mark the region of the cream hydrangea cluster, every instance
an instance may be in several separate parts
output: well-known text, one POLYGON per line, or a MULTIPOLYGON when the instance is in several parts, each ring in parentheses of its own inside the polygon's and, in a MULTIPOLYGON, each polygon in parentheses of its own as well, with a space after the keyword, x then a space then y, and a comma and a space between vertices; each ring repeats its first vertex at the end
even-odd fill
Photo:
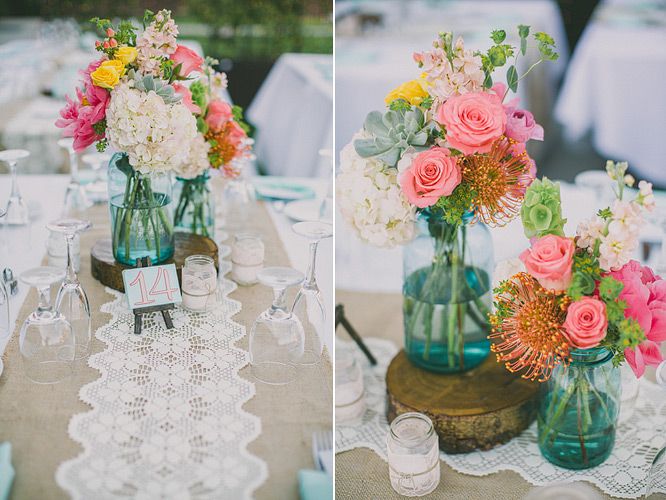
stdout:
POLYGON ((160 96, 153 91, 143 92, 133 88, 131 80, 120 83, 113 91, 106 116, 107 124, 106 135, 110 143, 116 150, 126 152, 133 167, 142 173, 165 172, 179 168, 188 157, 190 147, 182 147, 190 144, 198 134, 195 117, 182 103, 166 104, 160 96))
POLYGON ((204 173, 210 166, 208 155, 210 149, 210 145, 201 133, 198 133, 194 139, 190 142, 189 154, 187 158, 180 166, 175 169, 178 177, 185 179, 193 179, 204 173))
MULTIPOLYGON (((387 168, 385 164, 373 158, 364 159, 357 154, 352 141, 341 152, 341 171, 336 180, 337 202, 344 218, 355 230, 362 240, 375 246, 388 248, 406 243, 413 238, 415 229, 416 208, 408 202, 401 190, 397 179, 398 171, 393 168, 387 168)), ((354 140, 368 137, 363 131, 354 135, 354 140)))
POLYGON ((178 34, 178 28, 171 16, 170 10, 161 10, 155 16, 154 20, 146 29, 142 35, 137 41, 136 46, 138 52, 137 57, 137 62, 140 72, 146 75, 158 76, 161 63, 164 57, 167 57, 175 52, 177 47, 176 39, 178 34))

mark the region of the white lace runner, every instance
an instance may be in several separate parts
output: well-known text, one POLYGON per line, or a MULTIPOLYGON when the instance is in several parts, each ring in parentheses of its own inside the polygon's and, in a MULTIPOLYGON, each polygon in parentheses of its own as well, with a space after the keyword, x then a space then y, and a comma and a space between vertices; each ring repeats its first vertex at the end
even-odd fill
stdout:
MULTIPOLYGON (((260 419, 240 409, 255 393, 254 384, 239 377, 238 371, 249 362, 249 353, 233 346, 245 333, 244 327, 228 319, 241 310, 241 304, 227 296, 237 285, 222 278, 223 313, 197 314, 178 308, 172 312, 175 329, 165 330, 160 313, 144 319, 142 335, 133 335, 133 314, 128 310, 125 295, 108 289, 116 298, 102 307, 102 311, 113 315, 112 320, 94 334, 107 345, 105 350, 90 357, 89 365, 101 372, 100 378, 80 389, 80 399, 92 407, 91 411, 76 415, 70 420, 69 435, 85 449, 77 458, 61 464, 56 475, 57 483, 75 499, 108 499, 125 498, 148 499, 191 499, 248 498, 267 477, 266 463, 247 452, 247 445, 261 433, 260 419)), ((230 270, 230 263, 221 260, 221 276, 230 270)))
MULTIPOLYGON (((512 441, 493 450, 451 455, 440 452, 440 458, 458 472, 478 476, 483 476, 504 470, 515 471, 531 484, 539 486, 558 482, 589 481, 609 495, 624 498, 639 498, 644 494, 648 472, 652 461, 660 449, 666 445, 666 398, 663 391, 655 384, 642 379, 633 417, 619 426, 616 436, 616 443, 611 455, 602 465, 585 471, 572 471, 554 466, 543 458, 538 450, 536 423, 512 441)), ((385 414, 386 402, 385 374, 389 363, 398 351, 394 343, 381 339, 371 338, 365 340, 378 362, 375 368, 371 366, 361 351, 351 342, 336 342, 337 352, 351 352, 363 368, 367 408, 362 422, 348 425, 336 424, 336 453, 362 447, 369 448, 386 461, 386 435, 389 428, 385 414)), ((659 484, 658 491, 666 494, 666 484, 659 484)))

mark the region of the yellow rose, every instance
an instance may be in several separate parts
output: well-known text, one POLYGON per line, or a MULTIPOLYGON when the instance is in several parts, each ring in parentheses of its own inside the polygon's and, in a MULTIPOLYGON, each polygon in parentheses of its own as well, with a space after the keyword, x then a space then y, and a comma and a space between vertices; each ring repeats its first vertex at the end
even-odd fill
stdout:
POLYGON ((104 61, 99 67, 113 68, 118 72, 119 76, 119 77, 124 75, 125 73, 125 65, 122 60, 117 59, 113 59, 113 60, 104 61))
POLYGON ((424 89, 418 80, 411 80, 400 85, 389 93, 385 98, 385 102, 387 105, 397 99, 403 99, 413 105, 419 105, 428 94, 424 89))
POLYGON ((128 65, 134 62, 137 56, 137 49, 133 47, 124 46, 119 48, 118 48, 116 52, 114 57, 119 60, 125 65, 128 65))
POLYGON ((94 85, 111 90, 119 83, 120 78, 124 72, 124 66, 121 60, 111 60, 109 61, 104 61, 96 70, 91 73, 91 79, 94 85))

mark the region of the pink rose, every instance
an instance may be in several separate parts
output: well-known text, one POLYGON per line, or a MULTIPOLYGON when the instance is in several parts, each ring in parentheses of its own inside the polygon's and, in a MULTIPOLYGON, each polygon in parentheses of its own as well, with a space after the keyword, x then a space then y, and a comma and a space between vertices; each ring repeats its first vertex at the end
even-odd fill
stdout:
POLYGON ((186 106, 188 110, 194 114, 201 114, 201 108, 195 104, 192 99, 192 95, 189 89, 183 85, 177 83, 173 83, 172 85, 176 93, 178 93, 181 97, 181 102, 186 106))
MULTIPOLYGON (((543 141, 544 133, 543 129, 535 120, 531 112, 524 110, 518 108, 520 100, 517 96, 507 104, 503 105, 507 118, 505 133, 506 136, 519 142, 524 143, 531 139, 539 140, 543 141)), ((491 88, 502 100, 506 92, 506 86, 502 83, 497 83, 491 88)))
POLYGON ((535 277, 544 288, 562 292, 570 285, 572 278, 572 265, 575 248, 573 239, 552 235, 547 235, 534 240, 531 247, 522 252, 519 257, 524 264, 528 273, 535 277))
POLYGON ((233 115, 231 106, 226 102, 219 100, 214 100, 209 103, 206 118, 205 120, 211 129, 216 130, 220 130, 225 123, 232 119, 233 115))
POLYGON ((584 349, 595 347, 605 338, 608 324, 605 303, 597 298, 586 296, 577 301, 570 304, 567 310, 567 315, 563 326, 565 335, 573 347, 584 349))
POLYGON ((416 155, 409 168, 402 172, 400 179, 402 190, 409 202, 420 208, 424 208, 435 204, 441 196, 449 196, 460 183, 462 179, 461 169, 455 158, 451 157, 448 149, 440 147, 434 147, 416 155))
POLYGON ((169 57, 174 62, 174 66, 181 65, 179 75, 186 77, 193 71, 201 71, 201 66, 204 61, 196 52, 182 45, 177 45, 176 51, 169 57))
POLYGON ((639 262, 633 260, 623 266, 620 270, 608 273, 614 278, 622 282, 624 287, 618 298, 626 302, 625 317, 632 318, 638 322, 646 336, 646 340, 635 349, 625 348, 625 357, 632 368, 637 377, 642 376, 646 366, 656 366, 663 360, 659 348, 660 343, 666 341, 666 282, 660 276, 656 276, 650 268, 641 266, 639 262))
POLYGON ((485 92, 474 92, 451 97, 437 109, 437 121, 446 128, 446 139, 450 145, 467 155, 477 153, 486 153, 491 149, 492 145, 504 132, 506 126, 507 118, 500 99, 497 95, 485 92))

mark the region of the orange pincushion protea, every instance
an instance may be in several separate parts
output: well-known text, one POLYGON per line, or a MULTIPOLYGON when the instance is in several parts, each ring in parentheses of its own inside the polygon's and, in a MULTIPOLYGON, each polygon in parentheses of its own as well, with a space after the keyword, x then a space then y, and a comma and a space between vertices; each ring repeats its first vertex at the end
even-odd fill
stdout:
POLYGON ((518 273, 500 285, 496 290, 496 312, 490 318, 492 329, 489 339, 494 341, 490 348, 496 353, 498 362, 504 362, 507 369, 513 373, 524 369, 523 378, 542 382, 548 380, 554 367, 560 363, 566 366, 570 363, 569 344, 563 333, 563 324, 566 317, 566 312, 570 299, 562 293, 544 289, 533 276, 526 273, 518 273))
POLYGON ((204 137, 211 145, 209 153, 210 166, 216 169, 222 169, 226 177, 234 178, 240 175, 240 170, 231 162, 244 152, 243 146, 238 142, 237 138, 233 138, 231 133, 234 124, 230 121, 217 130, 209 129, 206 133, 204 137))
POLYGON ((495 226, 502 226, 506 224, 519 214, 525 190, 524 180, 528 174, 531 161, 524 150, 519 155, 516 151, 517 141, 503 136, 497 140, 487 154, 476 154, 467 156, 462 160, 463 170, 463 178, 475 192, 473 209, 476 220, 481 220, 487 224, 495 226))

